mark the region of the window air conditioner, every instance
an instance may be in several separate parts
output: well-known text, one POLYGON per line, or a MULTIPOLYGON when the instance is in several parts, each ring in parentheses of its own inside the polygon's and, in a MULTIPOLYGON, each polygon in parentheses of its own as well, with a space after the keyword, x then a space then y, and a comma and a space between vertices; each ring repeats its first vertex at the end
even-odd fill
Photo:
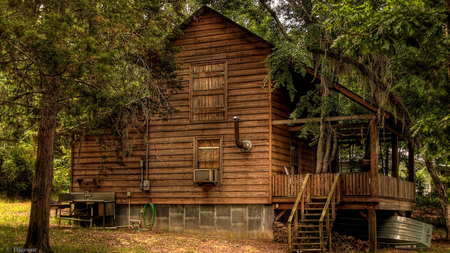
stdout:
POLYGON ((194 182, 197 183, 212 183, 216 184, 219 180, 219 175, 218 170, 214 169, 195 169, 194 172, 194 182))

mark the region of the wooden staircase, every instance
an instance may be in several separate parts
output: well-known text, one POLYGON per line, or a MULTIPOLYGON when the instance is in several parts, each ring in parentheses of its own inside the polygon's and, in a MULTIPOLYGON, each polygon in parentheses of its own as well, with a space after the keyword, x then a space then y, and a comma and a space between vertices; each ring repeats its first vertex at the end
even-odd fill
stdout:
POLYGON ((305 193, 305 188, 310 175, 306 176, 288 220, 288 242, 289 252, 293 252, 297 251, 302 252, 318 252, 331 251, 331 230, 336 214, 336 204, 339 200, 336 196, 336 189, 340 174, 338 173, 335 177, 328 196, 318 197, 311 196, 306 198, 305 193), (292 234, 292 220, 295 214, 294 225, 294 230, 292 234), (298 212, 300 212, 301 217, 298 221, 298 212), (298 204, 301 203, 300 209, 298 209, 298 204))

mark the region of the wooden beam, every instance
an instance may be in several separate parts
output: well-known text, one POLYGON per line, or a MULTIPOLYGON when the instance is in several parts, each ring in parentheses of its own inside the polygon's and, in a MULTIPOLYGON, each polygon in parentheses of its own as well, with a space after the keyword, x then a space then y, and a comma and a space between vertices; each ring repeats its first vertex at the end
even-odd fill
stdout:
POLYGON ((368 221, 369 219, 368 215, 365 213, 364 212, 364 211, 359 210, 359 212, 363 217, 364 219, 368 221))
POLYGON ((402 132, 395 129, 395 128, 390 126, 389 124, 386 124, 385 123, 384 128, 392 133, 395 133, 398 137, 402 139, 406 139, 402 133, 400 133, 402 132))
POLYGON ((278 221, 281 217, 282 216, 286 213, 287 209, 285 209, 277 215, 275 219, 275 221, 278 221))
MULTIPOLYGON (((336 124, 332 125, 332 128, 337 129, 346 128, 351 129, 364 127, 368 127, 368 123, 358 123, 354 124, 336 124)), ((294 126, 289 128, 289 131, 300 131, 304 128, 301 126, 294 126)))
POLYGON ((378 120, 375 118, 373 119, 370 125, 370 148, 371 172, 370 181, 371 179, 370 185, 371 195, 375 197, 378 196, 378 142, 378 120))
POLYGON ((413 201, 396 200, 390 199, 379 198, 379 210, 392 210, 396 211, 400 210, 407 211, 411 211, 415 209, 415 202, 413 201))
POLYGON ((391 141, 392 145, 392 177, 394 178, 398 178, 399 176, 399 161, 398 142, 398 136, 394 133, 392 133, 391 141))
MULTIPOLYGON (((375 116, 375 114, 368 114, 364 115, 358 115, 338 116, 334 116, 325 118, 325 121, 337 121, 350 120, 354 120, 373 119, 375 116)), ((291 119, 281 120, 274 120, 272 121, 272 125, 276 125, 297 124, 303 124, 307 122, 319 122, 321 121, 321 117, 316 117, 318 118, 308 118, 296 119, 295 122, 291 119)))
POLYGON ((333 125, 331 126, 335 129, 347 128, 351 129, 355 128, 360 129, 361 127, 365 127, 364 128, 369 126, 369 123, 357 123, 353 124, 339 124, 333 125))
POLYGON ((369 209, 368 212, 369 215, 368 216, 369 218, 368 223, 369 245, 369 252, 376 253, 377 251, 377 223, 376 210, 372 209, 369 209))
MULTIPOLYGON (((353 101, 373 112, 376 113, 378 112, 378 106, 375 105, 371 103, 355 93, 349 90, 343 86, 339 84, 334 82, 330 82, 332 87, 339 92, 353 101)), ((310 74, 314 76, 319 79, 321 79, 321 76, 317 74, 315 70, 309 67, 304 66, 305 70, 310 74)), ((384 112, 384 115, 386 119, 395 124, 395 116, 388 112, 384 112)), ((397 120, 399 127, 403 123, 399 120, 397 120)))
POLYGON ((341 210, 358 210, 379 209, 379 207, 378 203, 344 203, 340 202, 342 203, 338 205, 338 209, 341 210))

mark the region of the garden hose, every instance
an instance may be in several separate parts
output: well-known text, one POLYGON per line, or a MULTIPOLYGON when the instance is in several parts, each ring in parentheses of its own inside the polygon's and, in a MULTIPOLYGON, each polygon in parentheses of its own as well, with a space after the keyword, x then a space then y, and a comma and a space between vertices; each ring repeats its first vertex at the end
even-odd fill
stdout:
POLYGON ((143 210, 143 223, 144 223, 146 227, 151 227, 153 225, 155 217, 155 207, 153 203, 149 202, 148 203, 144 205, 143 210), (149 203, 152 209, 152 217, 151 222, 147 224, 146 221, 146 209, 148 204, 149 206, 149 203))
POLYGON ((146 231, 150 230, 152 225, 153 225, 155 217, 155 205, 150 202, 148 202, 148 203, 144 205, 143 210, 143 222, 146 227, 145 229, 137 229, 133 227, 132 228, 137 231, 146 231), (152 212, 152 218, 150 222, 151 223, 146 223, 146 213, 147 205, 150 205, 152 212))

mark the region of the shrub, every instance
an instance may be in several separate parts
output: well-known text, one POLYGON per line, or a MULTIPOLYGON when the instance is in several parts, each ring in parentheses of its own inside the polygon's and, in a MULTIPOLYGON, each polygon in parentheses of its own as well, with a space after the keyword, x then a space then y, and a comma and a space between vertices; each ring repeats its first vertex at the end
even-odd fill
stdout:
POLYGON ((17 144, 8 146, 4 144, 0 151, 0 192, 4 194, 9 198, 14 198, 18 197, 25 198, 29 198, 31 195, 32 182, 34 173, 34 166, 33 147, 28 143, 21 140, 17 144))

